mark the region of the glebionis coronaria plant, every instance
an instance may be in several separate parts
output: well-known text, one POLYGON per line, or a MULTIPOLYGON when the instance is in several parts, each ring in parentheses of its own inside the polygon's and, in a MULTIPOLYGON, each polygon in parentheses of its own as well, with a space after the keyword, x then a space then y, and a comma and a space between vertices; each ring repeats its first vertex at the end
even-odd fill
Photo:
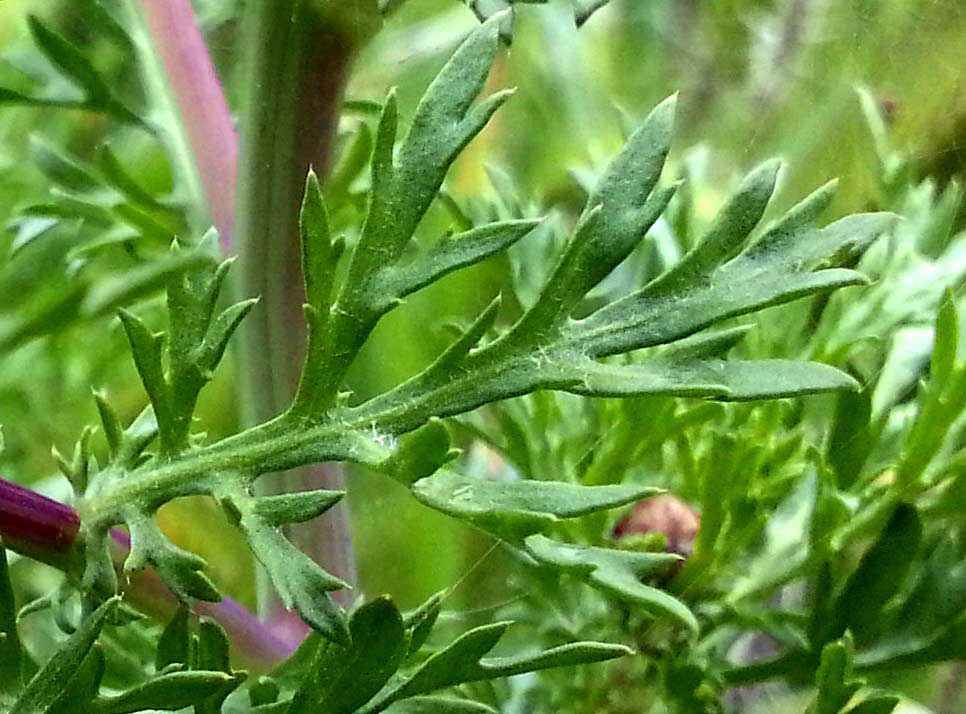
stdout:
MULTIPOLYGON (((689 518, 682 534, 625 524, 617 529, 664 533, 662 547, 630 547, 607 537, 606 513, 666 497, 656 484, 612 477, 591 452, 562 464, 561 474, 540 473, 539 457, 495 432, 479 410, 487 408, 508 431, 519 407, 538 421, 563 403, 627 404, 660 429, 657 413, 674 423, 681 400, 747 403, 827 393, 861 395, 861 381, 813 353, 761 356, 743 346, 751 326, 740 318, 870 281, 859 268, 877 239, 896 225, 892 212, 871 212, 820 223, 835 194, 836 182, 825 184, 768 224, 763 221, 776 187, 780 164, 769 160, 748 173, 700 235, 679 257, 616 295, 605 284, 666 216, 681 182, 664 179, 678 100, 673 94, 647 114, 598 176, 532 299, 507 306, 497 293, 424 368, 383 392, 360 399, 348 389, 348 374, 384 317, 446 276, 539 239, 546 223, 540 217, 467 218, 468 225, 430 241, 414 240, 455 161, 513 94, 513 90, 483 91, 510 28, 509 14, 470 2, 481 19, 429 83, 405 127, 394 90, 375 106, 371 144, 363 154, 363 218, 345 235, 334 229, 336 211, 315 171, 307 172, 297 217, 304 295, 304 358, 293 398, 279 413, 211 442, 200 433, 196 407, 242 323, 263 307, 230 282, 231 261, 215 229, 197 237, 198 214, 182 215, 127 186, 126 197, 141 205, 137 220, 172 238, 163 265, 126 292, 89 294, 79 313, 87 319, 115 310, 144 392, 142 412, 127 423, 105 392, 94 392, 100 433, 85 429, 70 457, 55 456, 74 493, 70 506, 41 502, 0 482, 0 527, 6 547, 65 569, 66 585, 29 611, 49 607, 67 635, 42 662, 22 646, 5 564, 0 583, 0 710, 12 712, 123 712, 171 710, 355 714, 495 712, 497 680, 660 652, 673 702, 712 702, 702 669, 690 690, 680 685, 717 623, 741 609, 726 597, 708 597, 725 533, 738 551, 761 531, 740 531, 738 485, 715 505, 707 480, 695 487, 702 513, 675 501, 689 518), (489 621, 439 643, 443 593, 405 613, 387 596, 333 599, 352 586, 294 545, 286 527, 323 518, 346 494, 333 488, 267 493, 259 484, 263 476, 333 461, 385 473, 422 504, 487 534, 541 585, 533 590, 564 601, 583 591, 625 613, 633 637, 586 638, 561 626, 537 646, 500 649, 512 620, 489 621), (158 509, 187 495, 211 498, 243 537, 285 607, 296 611, 311 633, 269 673, 241 671, 230 642, 245 636, 201 557, 173 543, 157 523, 158 509), (172 595, 163 630, 149 632, 153 661, 134 664, 137 674, 114 675, 112 636, 137 618, 139 576, 154 572, 172 595), (457 447, 469 429, 517 468, 508 478, 480 478, 457 447), (163 318, 129 299, 160 288, 164 296, 163 318), (22 496, 28 504, 26 518, 4 506, 22 496), (207 613, 198 603, 222 603, 207 613)), ((860 685, 852 670, 866 661, 853 650, 877 642, 873 622, 845 610, 842 599, 868 598, 858 587, 899 542, 918 543, 921 528, 913 499, 918 475, 932 456, 921 438, 912 450, 919 460, 895 475, 905 485, 864 516, 881 534, 839 591, 823 593, 829 617, 813 621, 807 642, 789 633, 779 672, 818 681, 815 712, 843 712, 860 685)), ((193 183, 222 232, 234 231, 231 246, 244 251, 246 232, 262 230, 254 215, 233 223, 226 206, 213 199, 217 173, 204 172, 193 183)), ((791 439, 767 453, 779 465, 794 457, 816 470, 817 491, 829 486, 826 464, 791 439)), ((89 77, 87 104, 137 126, 143 119, 89 77)), ((962 389, 949 334, 956 309, 945 307, 937 340, 953 351, 953 363, 938 356, 933 375, 956 373, 935 389, 962 389)), ((660 438, 694 459, 680 469, 735 449, 733 441, 687 451, 688 425, 660 438)), ((718 688, 767 678, 736 665, 716 669, 718 688)), ((352 3, 359 28, 401 3, 352 3)), ((79 60, 38 24, 34 30, 76 75, 79 60)), ((601 452, 632 448, 616 428, 597 440, 601 452)), ((875 694, 849 712, 892 710, 895 699, 875 694)), ((257 205, 258 186, 241 182, 244 206, 257 205)), ((583 3, 575 16, 583 23, 602 3, 583 3)), ((330 2, 298 7, 326 19, 330 2)), ((255 650, 275 648, 268 628, 255 650)), ((200 140, 182 139, 198 161, 200 140)), ((947 401, 940 398, 927 416, 936 419, 947 401)))

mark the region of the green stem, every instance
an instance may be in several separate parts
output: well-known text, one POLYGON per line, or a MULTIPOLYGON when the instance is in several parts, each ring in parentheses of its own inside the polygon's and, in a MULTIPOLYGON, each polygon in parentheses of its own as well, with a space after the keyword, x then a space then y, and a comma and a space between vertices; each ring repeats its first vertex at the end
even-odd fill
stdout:
MULTIPOLYGON (((212 222, 218 230, 223 253, 229 255, 232 251, 234 191, 237 169, 237 140, 228 105, 213 63, 195 19, 190 0, 140 0, 144 21, 152 37, 156 55, 162 62, 169 92, 160 96, 167 111, 172 111, 171 100, 177 104, 178 135, 174 138, 179 150, 179 161, 185 164, 190 160, 198 175, 186 177, 193 181, 197 178, 212 222), (190 148, 191 157, 183 156, 185 148, 190 148)), ((199 185, 193 183, 191 189, 196 199, 199 185)))
MULTIPOLYGON (((243 407, 247 424, 257 424, 276 415, 292 402, 305 354, 306 330, 301 306, 305 302, 298 235, 298 216, 306 174, 311 166, 323 180, 329 169, 344 88, 355 47, 364 39, 349 32, 346 24, 338 22, 340 12, 348 18, 358 3, 345 3, 347 9, 325 9, 327 5, 296 0, 263 0, 253 8, 246 36, 250 51, 248 89, 243 115, 236 211, 236 230, 241 249, 241 290, 244 296, 260 295, 262 303, 242 328, 241 374, 245 375, 243 407)), ((329 514, 327 529, 303 529, 291 534, 294 542, 338 577, 354 581, 355 570, 346 511, 342 505, 329 514)), ((329 464, 302 469, 288 478, 288 490, 308 488, 342 489, 342 469, 329 464)), ((271 600, 270 589, 262 587, 262 596, 271 600)), ((269 609, 278 610, 277 601, 269 609)))
POLYGON ((194 235, 200 236, 212 225, 204 189, 191 147, 190 140, 178 108, 178 102, 170 83, 164 63, 155 45, 144 9, 137 0, 126 0, 118 6, 124 17, 124 24, 137 51, 139 69, 150 107, 150 122, 158 128, 157 135, 168 155, 175 175, 174 186, 182 188, 184 201, 188 208, 189 227, 194 235))

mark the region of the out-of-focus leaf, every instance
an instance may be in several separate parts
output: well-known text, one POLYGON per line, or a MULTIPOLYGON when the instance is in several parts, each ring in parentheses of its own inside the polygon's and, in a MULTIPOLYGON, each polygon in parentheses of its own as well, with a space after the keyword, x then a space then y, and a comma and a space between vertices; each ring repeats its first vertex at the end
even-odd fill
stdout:
POLYGON ((642 553, 587 546, 578 546, 559 543, 539 535, 527 537, 525 544, 527 552, 539 562, 560 569, 617 598, 638 605, 646 612, 656 617, 661 616, 669 617, 688 628, 693 634, 698 632, 698 623, 694 615, 683 603, 664 591, 644 584, 642 578, 659 574, 681 560, 680 556, 667 553, 642 553))
POLYGON ((10 714, 43 714, 58 701, 64 690, 64 683, 69 681, 81 666, 99 634, 106 619, 121 600, 116 597, 107 601, 95 610, 89 617, 85 618, 72 636, 60 646, 51 658, 30 680, 19 696, 11 709, 10 714))
POLYGON ((835 473, 838 487, 846 491, 859 477, 862 468, 874 444, 871 421, 872 402, 870 392, 865 390, 860 392, 843 392, 838 395, 834 420, 827 448, 827 460, 835 473))
POLYGON ((809 709, 809 714, 837 714, 851 699, 863 684, 863 680, 857 680, 852 677, 852 661, 853 651, 851 638, 846 637, 825 645, 822 651, 821 658, 815 681, 818 692, 816 700, 809 709))
POLYGON ((555 667, 604 661, 632 654, 632 650, 624 646, 593 642, 575 642, 532 655, 490 658, 483 656, 495 646, 511 623, 503 622, 482 626, 467 632, 441 651, 433 655, 414 672, 385 691, 360 710, 358 714, 372 714, 382 711, 393 702, 428 693, 457 684, 505 677, 555 667))
POLYGON ((21 687, 23 650, 16 626, 17 622, 15 602, 7 565, 6 552, 0 540, 0 702, 6 705, 11 704, 21 687))
POLYGON ((135 268, 120 275, 110 277, 99 283, 91 290, 83 301, 82 312, 85 316, 99 316, 114 312, 117 308, 125 306, 159 289, 175 276, 213 263, 213 258, 198 251, 180 251, 168 257, 135 268))
POLYGON ((134 124, 143 124, 141 118, 124 104, 115 94, 108 83, 96 69, 86 54, 62 36, 50 28, 35 16, 27 17, 30 30, 39 48, 71 81, 84 91, 87 103, 93 108, 108 112, 117 120, 134 124))
POLYGON ((850 708, 842 714, 890 714, 897 707, 900 702, 900 697, 892 695, 882 695, 869 698, 850 708))
POLYGON ((52 229, 59 224, 59 220, 55 218, 38 216, 23 216, 11 223, 9 228, 15 232, 10 248, 11 258, 23 248, 52 229))
POLYGON ((863 557, 855 571, 850 575, 844 587, 837 597, 829 624, 829 634, 833 637, 839 637, 848 628, 859 643, 866 643, 876 633, 881 622, 881 608, 902 588, 911 569, 917 560, 922 534, 922 523, 914 506, 903 504, 897 508, 876 542, 863 557))
POLYGON ((82 300, 87 291, 87 287, 82 281, 71 281, 48 289, 41 289, 27 305, 12 314, 0 317, 0 352, 11 350, 29 340, 56 330, 72 321, 79 312, 82 300))
POLYGON ((489 706, 469 700, 437 696, 435 697, 414 697, 397 702, 384 711, 388 714, 499 714, 496 710, 489 706))
POLYGON ((883 618, 889 626, 884 636, 859 652, 856 657, 857 666, 868 668, 883 668, 922 664, 929 662, 962 659, 966 654, 966 563, 960 551, 961 547, 955 538, 942 537, 921 562, 915 586, 910 590, 899 608, 892 612, 883 612, 883 618))
POLYGON ((83 193, 97 190, 100 186, 100 182, 81 165, 72 159, 59 153, 56 149, 34 138, 31 144, 32 159, 41 171, 50 179, 63 188, 70 191, 83 193))

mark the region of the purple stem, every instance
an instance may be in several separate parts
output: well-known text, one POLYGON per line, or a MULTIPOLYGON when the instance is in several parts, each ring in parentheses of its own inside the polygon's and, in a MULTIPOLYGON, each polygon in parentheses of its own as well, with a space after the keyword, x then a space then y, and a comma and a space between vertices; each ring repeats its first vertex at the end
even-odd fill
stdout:
POLYGON ((238 149, 238 138, 234 129, 228 105, 213 63, 195 19, 190 0, 139 0, 156 48, 164 66, 172 92, 177 102, 214 225, 219 232, 223 254, 230 255, 232 248, 238 149))
MULTIPOLYGON (((80 529, 80 517, 74 509, 7 480, 0 479, 0 535, 4 546, 13 551, 61 569, 67 569, 71 553, 80 529)), ((289 632, 282 628, 269 628, 237 601, 225 596, 219 603, 194 603, 195 612, 207 616, 221 624, 227 632, 234 652, 244 665, 260 671, 266 670, 290 655, 298 646, 305 632, 289 632)), ((177 605, 176 599, 153 571, 144 571, 127 580, 126 595, 130 603, 162 619, 170 616, 177 605)), ((110 532, 114 542, 113 559, 119 567, 129 552, 130 540, 128 533, 115 529, 110 532)))
POLYGON ((59 567, 65 563, 72 545, 76 539, 80 526, 79 516, 74 509, 7 480, 0 479, 0 534, 6 547, 21 554, 59 567))

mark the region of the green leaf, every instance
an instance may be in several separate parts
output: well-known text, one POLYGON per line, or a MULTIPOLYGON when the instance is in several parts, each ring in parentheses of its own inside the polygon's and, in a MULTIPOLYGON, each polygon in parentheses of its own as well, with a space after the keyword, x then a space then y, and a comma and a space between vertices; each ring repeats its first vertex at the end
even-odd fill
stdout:
POLYGON ((93 394, 110 452, 112 458, 117 454, 120 449, 123 437, 123 430, 118 415, 108 400, 107 395, 103 392, 94 390, 93 394))
POLYGON ((116 455, 116 463, 126 468, 134 468, 142 464, 144 460, 143 452, 158 434, 159 428, 153 406, 147 405, 128 427, 122 432, 120 445, 116 455))
POLYGON ((858 479, 875 442, 871 424, 872 398, 871 390, 867 389, 859 392, 843 391, 837 398, 834 420, 826 451, 826 459, 834 472, 839 490, 848 490, 858 479))
POLYGON ((915 570, 918 582, 907 593, 901 607, 889 618, 883 613, 887 628, 885 635, 860 651, 856 658, 857 666, 870 669, 891 668, 966 658, 966 559, 962 557, 959 539, 944 536, 934 545, 928 555, 915 570))
POLYGON ((874 650, 868 652, 868 659, 864 656, 859 660, 864 664, 868 662, 878 667, 886 667, 899 665, 912 666, 936 662, 959 661, 966 658, 966 614, 960 612, 948 623, 924 638, 922 637, 902 643, 904 652, 896 652, 894 647, 888 659, 884 658, 875 661, 871 655, 879 653, 874 650))
POLYGON ((618 397, 652 395, 703 397, 721 400, 738 401, 791 397, 828 391, 855 390, 859 385, 853 378, 837 369, 822 364, 789 360, 691 360, 678 362, 671 356, 661 356, 643 363, 628 366, 595 362, 574 355, 574 359, 566 362, 560 378, 573 383, 566 391, 589 396, 614 396, 618 397))
POLYGON ((189 646, 189 610, 183 604, 176 611, 162 632, 158 642, 155 660, 155 669, 159 671, 172 664, 177 663, 186 664, 188 660, 189 646))
POLYGON ((93 708, 92 704, 97 696, 106 670, 105 656, 100 645, 95 644, 90 650, 81 665, 64 688, 63 692, 54 705, 46 710, 45 714, 90 714, 93 708))
POLYGON ((744 180, 735 193, 717 215, 709 229, 694 248, 682 260, 652 282, 649 287, 652 292, 676 292, 703 281, 713 270, 737 256, 745 245, 748 237, 761 219, 773 193, 780 163, 771 159, 753 170, 744 180))
POLYGON ((164 345, 164 335, 160 333, 152 333, 140 318, 122 309, 118 314, 127 336, 139 375, 151 402, 161 435, 162 442, 166 445, 170 441, 173 424, 173 408, 171 390, 162 364, 164 345))
POLYGON ((514 220, 492 223, 443 239, 408 262, 397 267, 392 266, 383 271, 384 275, 376 278, 392 300, 400 299, 438 280, 451 272, 477 263, 507 248, 531 232, 540 224, 540 220, 514 220))
POLYGON ((533 655, 522 655, 511 657, 494 657, 481 659, 479 665, 481 670, 479 678, 491 679, 508 677, 544 669, 597 663, 635 654, 632 649, 623 645, 598 642, 573 642, 545 650, 533 655))
POLYGON ((640 579, 664 572, 675 563, 681 560, 680 556, 668 553, 645 553, 588 546, 569 545, 557 542, 540 535, 532 535, 525 540, 526 551, 539 562, 580 578, 592 586, 621 600, 634 603, 653 616, 668 617, 685 626, 693 633, 698 633, 699 627, 696 618, 684 604, 666 592, 642 583, 640 579))
MULTIPOLYGON (((317 406, 334 398, 349 365, 380 317, 400 300, 391 289, 415 289, 413 284, 381 285, 378 278, 387 267, 399 261, 416 228, 436 196, 449 167, 458 154, 483 127, 493 113, 510 94, 506 92, 498 93, 471 107, 472 102, 482 89, 498 48, 498 20, 486 23, 470 34, 429 86, 416 109, 410 129, 394 160, 393 151, 396 132, 396 110, 394 97, 390 95, 386 102, 377 133, 372 160, 372 186, 368 211, 360 237, 353 252, 346 278, 332 311, 332 324, 319 353, 329 361, 323 374, 311 374, 313 401, 317 406)), ((466 259, 482 257, 464 245, 454 245, 457 250, 446 249, 441 255, 446 259, 445 273, 466 259)))
POLYGON ((599 10, 606 6, 611 0, 576 0, 574 18, 576 27, 580 28, 599 10))
POLYGON ((307 179, 299 218, 302 247, 302 261, 307 302, 304 308, 309 330, 306 358, 297 393, 291 408, 293 412, 311 413, 317 409, 317 401, 327 396, 320 384, 325 382, 318 372, 324 365, 320 354, 324 348, 326 328, 330 318, 337 267, 344 248, 344 240, 332 241, 326 208, 317 176, 310 170, 307 179))
POLYGON ((371 699, 386 683, 396 671, 408 649, 408 642, 400 613, 387 596, 367 603, 354 612, 349 621, 351 645, 343 645, 329 641, 321 642, 313 664, 293 699, 289 714, 351 714, 371 699))
POLYGON ((211 264, 213 258, 199 251, 180 251, 171 256, 139 266, 119 275, 102 280, 88 294, 82 305, 82 311, 86 316, 93 317, 111 313, 122 307, 142 298, 165 286, 174 276, 211 264))
POLYGON ((42 105, 46 104, 43 100, 35 99, 18 92, 5 88, 0 88, 0 104, 24 104, 29 105, 33 104, 42 105))
MULTIPOLYGON (((334 203, 345 204, 351 202, 350 186, 367 168, 373 148, 373 133, 367 124, 360 123, 354 137, 333 168, 326 182, 326 194, 334 203)), ((381 105, 375 102, 375 112, 379 113, 382 109, 381 105)))
POLYGON ((16 607, 12 587, 10 582, 5 549, 0 540, 0 702, 8 703, 13 700, 22 685, 23 652, 17 629, 16 607))
POLYGON ((32 35, 39 48, 70 80, 85 92, 87 102, 94 108, 108 112, 117 120, 135 124, 143 124, 142 120, 116 97, 110 86, 101 76, 87 57, 84 52, 47 26, 34 15, 28 15, 28 24, 32 35))
POLYGON ((247 687, 249 695, 249 703, 253 708, 261 705, 272 704, 277 702, 280 691, 279 684, 270 676, 260 676, 247 687))
POLYGON ((304 195, 300 213, 300 230, 302 241, 302 261, 305 280, 307 302, 322 314, 328 311, 339 253, 332 240, 326 208, 317 175, 311 170, 307 176, 304 195))
POLYGON ((196 669, 231 673, 228 636, 224 629, 216 622, 208 618, 201 618, 199 622, 197 654, 195 663, 196 669))
POLYGON ((497 710, 484 704, 464 699, 457 699, 449 697, 431 696, 429 697, 414 697, 397 702, 386 709, 386 714, 500 714, 497 710))
POLYGON ((922 536, 922 523, 915 507, 907 504, 900 504, 875 543, 865 554, 836 599, 830 622, 832 638, 839 636, 848 628, 859 643, 868 642, 880 628, 882 607, 902 588, 911 569, 916 562, 922 536))
POLYGON ((126 197, 131 202, 148 210, 168 214, 172 211, 162 204, 143 188, 137 182, 126 170, 110 146, 104 143, 99 149, 96 158, 96 165, 109 183, 126 197))
POLYGON ((192 705, 216 693, 228 683, 232 681, 232 677, 223 672, 209 671, 182 671, 161 675, 118 695, 99 699, 91 710, 96 714, 125 714, 154 709, 170 711, 178 710, 192 705))
POLYGON ((359 714, 371 714, 382 711, 393 702, 463 683, 499 678, 556 667, 600 662, 632 654, 632 650, 620 645, 592 642, 574 642, 531 655, 488 658, 484 657, 497 643, 511 623, 501 622, 476 628, 464 634, 443 650, 433 655, 413 673, 361 709, 359 714))
POLYGON ((78 280, 63 284, 56 284, 47 290, 43 290, 25 305, 17 309, 16 313, 0 320, 0 352, 7 352, 36 337, 52 333, 68 325, 76 319, 80 303, 89 289, 83 281, 78 280))
POLYGON ((601 486, 591 487, 559 482, 525 480, 515 481, 500 481, 466 477, 445 471, 412 484, 412 492, 419 501, 437 510, 470 523, 499 537, 516 543, 528 535, 545 530, 548 526, 563 518, 572 518, 628 504, 660 493, 661 489, 630 485, 601 486))
POLYGON ((893 218, 885 213, 849 217, 818 231, 807 231, 779 251, 767 237, 750 249, 718 267, 688 290, 667 292, 656 282, 599 310, 582 322, 571 341, 575 347, 598 357, 679 340, 724 319, 839 287, 867 283, 865 277, 851 270, 838 268, 823 268, 811 272, 823 262, 833 258, 841 260, 863 249, 892 224, 893 218))
POLYGON ((342 499, 346 492, 342 491, 315 490, 310 491, 282 494, 257 498, 255 504, 255 513, 269 525, 277 527, 289 523, 301 523, 315 518, 328 510, 342 499))
MULTIPOLYGON (((881 233, 893 224, 893 216, 882 214, 852 216, 819 230, 810 227, 810 221, 827 203, 832 187, 826 186, 801 203, 752 245, 748 233, 763 211, 773 179, 773 166, 753 174, 690 260, 687 272, 671 272, 632 294, 604 306, 583 319, 566 321, 570 310, 560 306, 574 297, 562 287, 574 279, 567 256, 579 256, 584 237, 604 229, 592 224, 608 215, 603 204, 589 210, 542 296, 507 334, 474 351, 464 352, 467 340, 414 378, 360 408, 384 417, 386 426, 397 433, 419 427, 427 418, 458 414, 483 404, 541 389, 580 391, 590 369, 607 376, 598 393, 623 395, 656 392, 751 399, 857 387, 850 377, 823 365, 741 364, 729 367, 708 359, 688 359, 696 345, 688 342, 641 356, 641 362, 656 361, 651 375, 620 372, 617 381, 611 367, 594 367, 593 360, 619 353, 677 342, 725 319, 834 288, 868 281, 851 269, 828 267, 854 260, 881 233), (668 364, 674 363, 692 384, 676 380, 668 364), (654 369, 663 375, 659 380, 652 376, 654 369), (386 413, 392 404, 397 411, 386 413)), ((720 339, 714 334, 693 338, 700 347, 704 338, 714 346, 720 339)), ((589 255, 582 271, 572 271, 580 276, 595 269, 589 255)), ((615 241, 624 240, 622 232, 603 232, 615 241)))
POLYGON ((852 678, 852 645, 851 638, 847 636, 845 638, 829 643, 822 648, 821 660, 815 680, 818 691, 817 699, 810 708, 810 714, 838 714, 865 682, 852 678))
POLYGON ((152 517, 134 511, 130 511, 125 514, 131 537, 131 550, 124 563, 124 570, 128 573, 139 571, 148 565, 153 567, 171 589, 181 600, 186 601, 192 598, 213 602, 221 601, 221 595, 211 581, 203 572, 206 563, 201 557, 177 547, 164 536, 152 517))
POLYGON ((31 137, 31 157, 41 171, 51 180, 69 191, 82 193, 94 191, 101 187, 100 181, 83 166, 72 158, 63 155, 55 149, 35 137, 31 137))
POLYGON ((59 467, 70 482, 75 495, 79 496, 84 493, 88 485, 90 465, 90 439, 93 433, 93 427, 85 426, 75 446, 71 461, 69 462, 57 451, 56 447, 52 447, 52 454, 57 462, 59 467))
POLYGON ((223 672, 230 677, 219 687, 215 687, 211 694, 194 701, 195 714, 221 714, 223 705, 228 696, 244 682, 247 677, 247 672, 233 672, 230 665, 229 643, 227 632, 216 622, 207 618, 200 618, 197 639, 197 651, 193 668, 199 670, 206 670, 210 672, 223 672))
POLYGON ((863 701, 855 706, 848 709, 842 714, 891 714, 901 701, 900 697, 892 695, 882 695, 870 698, 863 701))
POLYGON ((569 315, 582 297, 628 256, 663 210, 674 190, 663 191, 649 197, 661 174, 672 136, 676 96, 672 96, 657 106, 611 162, 588 201, 574 236, 546 284, 537 302, 513 330, 522 339, 529 339, 534 330, 544 331, 569 315))
POLYGON ((381 470, 407 486, 419 480, 432 475, 444 465, 458 456, 461 452, 450 448, 450 439, 448 431, 440 419, 430 419, 426 425, 400 438, 397 447, 390 458, 380 466, 381 470))
MULTIPOLYGON (((495 111, 509 96, 509 92, 500 92, 487 98, 475 106, 470 106, 483 88, 498 48, 498 20, 485 23, 469 35, 430 84, 415 111, 409 133, 399 149, 394 186, 398 192, 407 191, 409 208, 400 216, 402 224, 394 227, 393 233, 406 241, 412 234, 416 224, 435 196, 450 164, 475 135, 481 130, 495 111)), ((403 246, 395 241, 397 250, 403 246)))
POLYGON ((69 681, 80 668, 97 638, 106 619, 120 601, 120 597, 114 597, 102 604, 88 617, 83 620, 75 633, 57 649, 51 659, 31 678, 8 714, 43 714, 58 701, 64 690, 64 683, 69 681))
POLYGON ((498 315, 502 302, 501 296, 497 295, 477 318, 473 322, 436 360, 433 364, 417 377, 418 383, 430 383, 435 378, 449 373, 456 368, 465 360, 472 349, 477 346, 488 330, 492 328, 498 315))
POLYGON ((286 607, 295 608, 307 623, 326 638, 342 645, 347 645, 350 641, 349 629, 341 609, 327 593, 347 588, 348 584, 328 573, 292 544, 275 528, 249 513, 242 513, 240 525, 246 534, 254 555, 266 569, 275 588, 286 607))
POLYGON ((411 633, 408 656, 415 654, 425 643, 435 624, 440 614, 442 603, 446 593, 442 592, 435 594, 414 611, 408 613, 404 619, 404 624, 407 630, 411 633))
POLYGON ((941 392, 948 383, 955 367, 957 352, 960 339, 958 311, 952 293, 947 290, 940 305, 936 321, 935 338, 931 359, 930 369, 931 383, 930 389, 941 392))
POLYGON ((259 298, 253 298, 230 305, 213 322, 199 350, 197 361, 198 367, 206 376, 218 366, 227 348, 228 342, 244 319, 259 302, 259 298))

